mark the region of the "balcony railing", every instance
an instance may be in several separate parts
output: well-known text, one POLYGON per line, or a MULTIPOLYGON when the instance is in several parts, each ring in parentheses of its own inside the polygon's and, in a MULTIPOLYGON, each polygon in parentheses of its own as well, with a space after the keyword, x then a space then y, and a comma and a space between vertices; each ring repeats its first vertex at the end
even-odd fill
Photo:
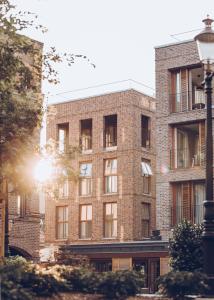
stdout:
POLYGON ((188 148, 183 148, 185 149, 171 149, 170 152, 170 167, 171 169, 182 168, 192 168, 198 166, 204 166, 204 162, 205 152, 203 151, 192 151, 188 148))
POLYGON ((191 205, 190 203, 184 207, 185 206, 176 205, 176 206, 171 208, 171 222, 172 226, 174 226, 179 223, 183 220, 185 219, 190 221, 195 224, 199 224, 203 222, 204 211, 204 207, 203 204, 191 205))
POLYGON ((192 92, 187 92, 172 94, 169 95, 169 101, 170 111, 171 113, 188 111, 192 110, 201 109, 205 108, 205 94, 203 90, 200 90, 192 92))

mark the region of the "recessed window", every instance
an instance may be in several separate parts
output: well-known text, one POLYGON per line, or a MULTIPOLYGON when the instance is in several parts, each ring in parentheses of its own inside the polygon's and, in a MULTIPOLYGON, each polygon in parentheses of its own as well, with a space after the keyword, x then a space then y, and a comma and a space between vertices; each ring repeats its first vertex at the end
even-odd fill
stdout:
POLYGON ((104 205, 104 237, 107 238, 113 238, 117 237, 117 203, 107 203, 105 204, 104 205))
POLYGON ((111 193, 117 193, 117 159, 108 159, 104 161, 104 174, 105 188, 105 192, 106 194, 111 193))
POLYGON ((84 239, 91 238, 92 234, 92 205, 81 205, 80 208, 80 238, 84 239))
POLYGON ((64 198, 68 197, 69 193, 69 185, 68 180, 63 181, 65 182, 59 184, 59 198, 64 198))
POLYGON ((65 124, 58 124, 58 146, 59 152, 63 153, 66 152, 68 146, 69 132, 69 124, 67 123, 63 123, 65 124))
POLYGON ((143 192, 144 194, 148 194, 151 193, 151 179, 152 173, 151 164, 149 160, 142 160, 141 165, 141 172, 143 179, 143 192))
POLYGON ((80 121, 81 131, 80 144, 82 151, 87 151, 92 149, 92 119, 85 119, 80 121))
POLYGON ((104 147, 106 148, 113 147, 117 146, 117 115, 110 115, 104 117, 104 147))
POLYGON ((142 203, 142 228, 141 226, 142 230, 142 237, 149 237, 150 235, 150 204, 148 203, 142 203))
POLYGON ((146 116, 142 115, 141 118, 141 146, 147 148, 145 147, 150 147, 150 118, 146 116))
POLYGON ((56 238, 59 239, 67 239, 68 237, 68 207, 66 206, 61 206, 56 207, 56 238))
POLYGON ((79 195, 82 196, 87 196, 91 195, 92 191, 92 163, 88 162, 84 163, 81 163, 80 165, 80 169, 79 186, 79 195))

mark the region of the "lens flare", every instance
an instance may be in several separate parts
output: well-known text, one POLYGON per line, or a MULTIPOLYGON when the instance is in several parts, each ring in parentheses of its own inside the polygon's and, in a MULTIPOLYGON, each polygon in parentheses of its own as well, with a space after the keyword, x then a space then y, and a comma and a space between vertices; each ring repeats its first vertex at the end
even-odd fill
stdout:
POLYGON ((47 182, 47 181, 51 180, 51 179, 53 175, 53 163, 52 159, 48 158, 44 159, 41 159, 37 164, 34 170, 34 176, 35 180, 36 180, 41 183, 47 182))

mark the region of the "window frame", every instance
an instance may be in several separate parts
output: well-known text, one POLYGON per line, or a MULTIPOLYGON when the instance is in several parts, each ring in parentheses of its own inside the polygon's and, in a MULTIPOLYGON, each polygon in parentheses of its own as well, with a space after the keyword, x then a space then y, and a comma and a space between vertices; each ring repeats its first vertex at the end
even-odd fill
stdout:
MULTIPOLYGON (((81 204, 79 207, 79 213, 80 211, 79 216, 79 239, 91 239, 92 237, 92 230, 93 214, 93 208, 92 204, 81 204), (90 227, 90 236, 85 236, 87 235, 83 236, 82 233, 82 224, 86 224, 86 226, 89 225, 90 227), (82 208, 85 207, 86 207, 86 219, 84 220, 82 220, 82 208), (91 219, 88 219, 88 210, 89 206, 91 209, 91 219)), ((85 230, 86 232, 88 231, 86 230, 85 230)))
POLYGON ((141 163, 141 175, 143 178, 143 194, 149 195, 150 193, 151 195, 151 182, 153 173, 152 170, 151 164, 151 160, 147 160, 142 158, 141 163))
POLYGON ((56 240, 67 240, 68 238, 68 218, 69 220, 68 213, 69 213, 68 209, 68 205, 61 205, 57 206, 56 207, 56 219, 56 240), (61 221, 59 221, 59 209, 63 208, 63 220, 61 221), (63 232, 62 236, 63 237, 59 236, 59 225, 63 224, 63 232))
POLYGON ((142 238, 149 238, 151 230, 151 203, 146 202, 142 202, 141 205, 141 234, 142 238), (148 234, 144 235, 143 234, 143 229, 145 222, 148 226, 148 234), (143 206, 147 206, 148 210, 148 216, 147 218, 143 215, 144 213, 143 206))
POLYGON ((104 218, 103 222, 104 226, 103 231, 103 235, 105 239, 116 239, 118 236, 118 206, 117 202, 108 202, 104 203, 104 215, 103 213, 104 218), (107 205, 111 205, 111 215, 110 219, 107 218, 107 205), (111 233, 110 236, 106 235, 107 222, 109 224, 110 222, 110 229, 111 233), (114 217, 114 212, 113 205, 115 205, 116 209, 116 217, 114 217), (114 231, 116 231, 116 235, 114 235, 114 231), (115 224, 116 222, 116 228, 114 228, 115 224))
POLYGON ((92 195, 92 176, 93 166, 92 161, 88 161, 84 162, 80 162, 79 165, 79 196, 82 197, 87 197, 92 195), (91 173, 90 176, 85 175, 81 175, 81 165, 91 165, 90 172, 91 173), (84 195, 83 193, 82 186, 82 182, 85 181, 87 191, 84 195))
POLYGON ((104 159, 104 194, 117 194, 118 192, 118 162, 117 158, 106 158, 108 159, 104 159), (116 172, 114 172, 114 168, 112 167, 110 167, 111 171, 110 174, 107 167, 106 169, 106 166, 108 161, 116 161, 116 172), (110 182, 110 189, 107 188, 109 187, 108 185, 110 182), (114 189, 114 185, 116 188, 115 192, 114 189), (114 181, 115 179, 115 183, 114 181), (109 190, 111 191, 108 191, 109 190))

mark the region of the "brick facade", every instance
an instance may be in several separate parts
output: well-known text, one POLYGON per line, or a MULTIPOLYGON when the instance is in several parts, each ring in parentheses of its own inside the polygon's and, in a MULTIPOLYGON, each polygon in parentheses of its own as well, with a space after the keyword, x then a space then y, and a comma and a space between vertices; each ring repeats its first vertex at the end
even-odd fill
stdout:
MULTIPOLYGON (((205 108, 194 109, 192 101, 189 105, 193 92, 189 77, 184 80, 182 77, 185 72, 191 72, 188 70, 195 70, 201 67, 195 41, 188 41, 169 45, 156 47, 156 86, 157 108, 156 121, 157 125, 156 129, 157 151, 157 165, 156 174, 157 184, 156 188, 157 204, 157 226, 161 231, 162 236, 168 238, 170 233, 173 204, 172 185, 190 181, 195 182, 204 181, 205 177, 205 173, 204 164, 182 168, 171 168, 170 163, 171 158, 169 152, 173 149, 174 138, 172 134, 174 128, 178 128, 179 125, 186 126, 193 124, 204 123, 205 119, 205 108), (177 70, 181 72, 180 95, 178 101, 185 101, 188 107, 184 108, 182 107, 181 111, 171 111, 170 106, 172 105, 170 96, 173 88, 171 74, 177 70)), ((198 75, 198 81, 202 82, 203 78, 198 75)), ((178 151, 178 145, 175 146, 175 151, 178 151)), ((205 138, 203 136, 203 143, 205 138)))
POLYGON ((154 134, 155 122, 154 116, 155 106, 155 100, 132 90, 75 101, 55 105, 57 113, 54 119, 49 120, 47 131, 47 138, 57 139, 57 124, 64 123, 69 123, 69 143, 74 146, 79 146, 80 132, 79 124, 80 120, 92 118, 93 122, 93 149, 91 154, 80 154, 77 160, 72 162, 77 172, 79 163, 89 161, 93 163, 92 180, 93 189, 91 197, 82 197, 78 195, 78 183, 71 182, 69 186, 69 198, 62 200, 46 201, 46 242, 51 243, 62 243, 56 240, 55 225, 53 221, 55 214, 55 205, 69 205, 69 234, 67 243, 113 242, 113 240, 103 239, 103 204, 109 202, 118 202, 118 236, 114 242, 138 240, 142 238, 139 231, 141 218, 141 203, 146 202, 151 204, 151 230, 155 229, 155 176, 152 176, 151 195, 143 195, 142 191, 141 158, 149 159, 153 170, 155 170, 155 138, 154 134), (118 193, 114 195, 105 195, 103 191, 103 161, 110 158, 117 158, 118 162, 118 193), (79 240, 79 205, 90 203, 93 205, 93 220, 92 239, 88 241, 79 240), (107 151, 103 148, 103 118, 108 115, 117 114, 117 150, 107 151), (149 150, 141 148, 141 114, 151 117, 152 130, 151 128, 151 148, 149 150))

